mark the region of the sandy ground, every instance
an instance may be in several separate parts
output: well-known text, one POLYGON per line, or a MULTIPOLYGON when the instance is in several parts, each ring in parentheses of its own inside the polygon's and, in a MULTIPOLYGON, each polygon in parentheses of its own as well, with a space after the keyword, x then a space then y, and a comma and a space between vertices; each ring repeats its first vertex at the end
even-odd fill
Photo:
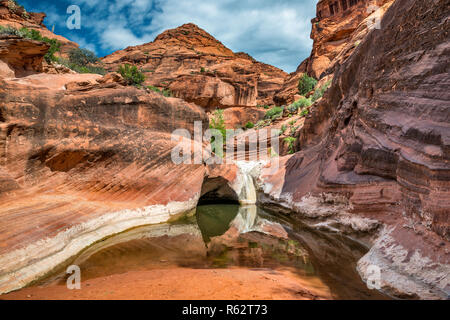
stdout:
POLYGON ((289 271, 255 270, 241 268, 223 269, 206 269, 172 268, 146 271, 135 271, 82 281, 80 290, 69 290, 65 285, 55 284, 43 287, 31 287, 0 296, 0 299, 11 300, 96 300, 101 299, 116 300, 166 300, 198 300, 202 299, 209 300, 225 299, 234 300, 278 300, 332 299, 329 289, 318 279, 314 278, 306 280, 300 278, 289 271))

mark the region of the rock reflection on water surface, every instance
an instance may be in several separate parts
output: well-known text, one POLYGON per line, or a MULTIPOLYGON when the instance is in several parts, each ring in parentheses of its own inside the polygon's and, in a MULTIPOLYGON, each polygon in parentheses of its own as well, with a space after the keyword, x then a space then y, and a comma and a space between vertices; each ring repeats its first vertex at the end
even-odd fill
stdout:
MULTIPOLYGON (((360 248, 343 247, 340 239, 305 230, 298 226, 294 228, 284 220, 281 225, 274 217, 255 205, 214 204, 198 206, 195 217, 187 217, 177 222, 136 228, 103 240, 86 249, 68 263, 80 266, 83 281, 95 278, 104 278, 111 275, 122 274, 133 271, 144 271, 160 269, 187 268, 200 269, 223 268, 246 268, 252 270, 267 270, 274 274, 289 272, 299 279, 331 291, 334 297, 348 299, 382 297, 377 292, 369 292, 346 259, 350 257, 353 264, 363 253, 360 248), (350 251, 347 255, 342 256, 343 249, 350 251), (344 258, 345 264, 340 264, 340 256, 344 258), (333 251, 341 251, 340 255, 333 251), (326 264, 332 262, 332 267, 326 264)), ((67 277, 63 271, 40 282, 44 286, 58 284, 63 285, 67 277)))

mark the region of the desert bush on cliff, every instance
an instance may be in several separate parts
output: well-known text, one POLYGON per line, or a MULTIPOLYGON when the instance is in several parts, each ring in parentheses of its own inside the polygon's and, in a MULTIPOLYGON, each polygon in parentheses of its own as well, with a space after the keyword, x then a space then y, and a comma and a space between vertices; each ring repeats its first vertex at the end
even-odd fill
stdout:
POLYGON ((127 64, 119 66, 118 73, 120 73, 127 83, 128 85, 132 85, 139 86, 145 81, 145 75, 141 72, 139 71, 137 67, 129 64, 127 64))
POLYGON ((275 106, 277 107, 274 107, 268 111, 267 111, 265 115, 265 119, 271 119, 273 120, 278 118, 282 116, 283 112, 283 108, 279 107, 275 106))
POLYGON ((8 26, 6 27, 0 26, 0 35, 9 35, 22 37, 22 36, 19 30, 15 28, 8 26))
POLYGON ((294 144, 296 140, 296 138, 292 137, 288 137, 283 140, 286 144, 287 142, 288 148, 288 154, 292 154, 295 153, 294 146, 294 144))
POLYGON ((162 90, 157 87, 150 85, 151 86, 147 86, 147 88, 153 91, 161 94, 166 97, 171 97, 173 96, 172 92, 168 89, 166 89, 162 90))
POLYGON ((304 74, 299 80, 298 87, 299 93, 304 96, 314 89, 317 83, 317 80, 312 77, 310 77, 306 74, 304 74))
POLYGON ((22 33, 22 37, 27 38, 32 40, 41 41, 46 43, 50 45, 49 49, 44 57, 48 63, 52 62, 53 61, 57 61, 57 59, 54 54, 60 51, 61 44, 58 40, 45 37, 42 37, 42 36, 39 31, 31 29, 32 30, 25 28, 21 28, 20 31, 22 33))
MULTIPOLYGON (((221 134, 223 138, 223 142, 225 143, 226 139, 226 130, 225 123, 224 114, 223 110, 219 109, 214 112, 212 119, 211 117, 209 128, 212 129, 218 130, 221 134)), ((215 139, 216 138, 212 137, 211 142, 212 151, 217 155, 221 157, 223 156, 223 144, 219 144, 215 139)))
POLYGON ((8 0, 7 3, 8 9, 15 13, 21 9, 25 9, 15 0, 8 0))
POLYGON ((246 123, 245 128, 250 129, 254 128, 255 126, 253 122, 250 121, 246 123))
POLYGON ((70 62, 81 66, 86 66, 90 64, 94 64, 100 62, 100 60, 95 54, 95 53, 89 50, 80 48, 74 48, 76 49, 73 49, 69 52, 69 56, 70 62))
POLYGON ((77 48, 73 49, 69 52, 69 59, 58 57, 56 58, 56 62, 69 68, 79 73, 90 73, 104 75, 106 74, 106 71, 101 65, 100 59, 91 51, 84 49, 77 48))
POLYGON ((290 105, 287 108, 290 113, 294 113, 298 111, 300 109, 304 109, 302 108, 308 107, 312 105, 312 102, 310 98, 305 98, 303 97, 301 98, 290 105))
POLYGON ((322 97, 326 91, 330 86, 331 84, 331 80, 329 80, 322 86, 319 89, 315 90, 314 94, 313 94, 311 99, 313 103, 322 97))

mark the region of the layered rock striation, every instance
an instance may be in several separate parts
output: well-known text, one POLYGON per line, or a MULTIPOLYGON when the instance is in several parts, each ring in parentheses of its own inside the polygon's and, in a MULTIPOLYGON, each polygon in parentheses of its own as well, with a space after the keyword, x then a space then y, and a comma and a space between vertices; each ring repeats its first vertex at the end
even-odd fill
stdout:
POLYGON ((75 43, 62 36, 58 35, 51 31, 44 25, 45 13, 40 13, 28 12, 22 7, 18 5, 12 0, 0 0, 0 26, 6 27, 10 26, 19 29, 24 27, 28 29, 39 31, 43 37, 45 37, 58 40, 61 44, 61 51, 55 55, 67 56, 68 52, 73 49, 80 47, 75 43))
POLYGON ((301 63, 295 72, 289 75, 281 89, 275 95, 274 100, 279 104, 284 104, 292 102, 298 91, 297 89, 298 81, 303 74, 307 74, 319 80, 323 78, 327 80, 333 75, 337 67, 344 63, 372 29, 377 28, 380 21, 383 15, 393 2, 392 0, 320 0, 317 5, 316 17, 311 21, 312 25, 311 37, 313 44, 311 55, 301 63))
POLYGON ((145 84, 155 86, 162 89, 169 89, 174 96, 196 104, 209 111, 219 108, 238 107, 251 107, 273 103, 272 97, 275 92, 280 89, 287 75, 284 71, 269 65, 257 61, 245 53, 234 53, 205 31, 194 24, 189 23, 172 30, 168 30, 157 36, 153 42, 118 51, 106 57, 102 61, 109 70, 116 71, 120 65, 126 63, 136 65, 145 73, 146 79, 145 84))
MULTIPOLYGON (((193 133, 194 121, 200 121, 206 129, 209 121, 202 108, 175 98, 166 98, 157 93, 122 85, 123 81, 118 74, 109 74, 104 77, 91 74, 53 74, 36 73, 20 77, 0 77, 0 266, 0 293, 17 289, 43 275, 90 244, 110 235, 138 225, 165 222, 194 208, 198 200, 206 169, 202 164, 174 164, 170 153, 178 141, 172 140, 172 131, 183 128, 193 133)), ((0 38, 2 52, 8 51, 5 62, 13 55, 16 42, 0 38)), ((40 43, 26 41, 33 53, 41 51, 40 59, 46 52, 40 43)))
POLYGON ((413 0, 395 1, 383 17, 380 30, 376 29, 370 32, 334 74, 334 80, 324 99, 314 106, 298 136, 298 153, 291 157, 284 158, 278 171, 266 167, 263 177, 265 193, 307 217, 346 217, 340 221, 356 230, 366 229, 367 223, 348 222, 357 217, 376 219, 384 224, 384 228, 367 256, 360 262, 359 269, 364 280, 369 277, 369 264, 381 266, 383 289, 398 297, 447 298, 450 286, 448 277, 450 257, 450 156, 449 152, 450 130, 450 98, 448 89, 450 80, 448 66, 450 42, 448 35, 448 1, 440 0, 429 3, 413 0))

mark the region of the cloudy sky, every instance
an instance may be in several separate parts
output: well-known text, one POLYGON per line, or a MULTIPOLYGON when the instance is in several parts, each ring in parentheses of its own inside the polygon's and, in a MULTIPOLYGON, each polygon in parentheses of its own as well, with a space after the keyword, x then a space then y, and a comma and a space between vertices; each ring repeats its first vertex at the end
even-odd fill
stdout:
POLYGON ((104 56, 114 51, 133 45, 143 44, 151 41, 164 30, 177 27, 185 23, 192 22, 198 25, 234 51, 245 51, 256 59, 276 66, 288 72, 294 71, 301 61, 310 54, 312 42, 309 37, 311 29, 310 21, 315 15, 315 6, 318 0, 58 0, 18 0, 28 11, 45 12, 47 16, 45 23, 50 29, 54 26, 55 32, 64 36, 95 52, 100 56, 104 56), (67 9, 71 5, 78 5, 81 10, 81 30, 69 30, 65 24, 68 18, 67 9))

